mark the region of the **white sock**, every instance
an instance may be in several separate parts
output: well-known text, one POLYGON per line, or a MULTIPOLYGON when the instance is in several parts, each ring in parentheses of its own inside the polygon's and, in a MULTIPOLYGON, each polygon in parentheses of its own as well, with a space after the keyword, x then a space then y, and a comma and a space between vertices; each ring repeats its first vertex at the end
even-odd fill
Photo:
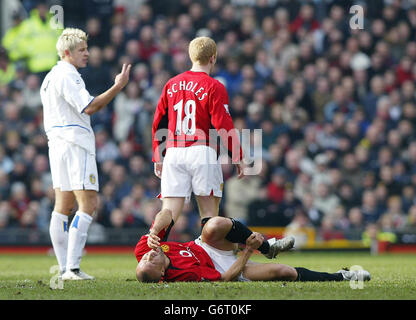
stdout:
POLYGON ((60 268, 60 271, 63 272, 65 271, 67 260, 68 236, 68 216, 57 212, 53 210, 51 217, 49 229, 50 236, 54 251, 56 257, 60 268))
POLYGON ((93 219, 91 216, 86 213, 79 211, 77 211, 72 221, 69 231, 68 249, 67 258, 67 263, 66 270, 79 269, 82 256, 82 252, 84 248, 87 238, 87 233, 90 225, 93 219))

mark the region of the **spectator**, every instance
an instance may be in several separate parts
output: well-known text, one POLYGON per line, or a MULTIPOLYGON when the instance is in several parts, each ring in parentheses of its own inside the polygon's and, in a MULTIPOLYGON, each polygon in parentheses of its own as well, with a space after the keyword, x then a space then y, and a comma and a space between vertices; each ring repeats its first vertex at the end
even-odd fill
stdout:
POLYGON ((314 103, 316 111, 315 114, 315 118, 318 123, 323 123, 325 119, 325 117, 324 113, 325 107, 331 100, 330 85, 328 80, 326 77, 320 76, 317 80, 316 86, 316 90, 312 93, 313 105, 314 103))
POLYGON ((352 186, 355 190, 359 189, 362 183, 362 181, 364 177, 364 173, 359 165, 355 156, 353 153, 348 153, 343 157, 342 166, 343 170, 342 171, 342 177, 343 175, 345 181, 351 184, 352 186))
POLYGON ((339 198, 334 194, 330 191, 330 186, 326 183, 322 182, 317 185, 317 186, 314 205, 315 205, 315 207, 323 212, 325 216, 332 217, 334 211, 337 206, 338 206, 339 202, 339 198))
POLYGON ((387 203, 387 209, 382 215, 382 220, 384 216, 388 216, 388 218, 386 217, 383 219, 389 220, 392 226, 392 228, 397 229, 402 229, 404 226, 406 222, 406 216, 402 209, 402 202, 400 197, 398 196, 392 196, 388 198, 387 203))
POLYGON ((381 182, 386 186, 388 196, 397 195, 401 195, 402 189, 402 187, 399 182, 395 181, 393 175, 393 170, 391 166, 385 165, 381 167, 380 172, 380 178, 381 182))
POLYGON ((234 176, 226 181, 224 190, 225 192, 225 211, 227 216, 235 218, 245 223, 248 221, 249 213, 247 207, 250 202, 257 198, 257 191, 259 188, 261 182, 259 177, 255 176, 249 176, 244 179, 238 179, 234 176))
POLYGON ((30 199, 28 198, 26 186, 21 182, 16 182, 11 185, 11 192, 10 205, 12 212, 11 216, 14 221, 14 222, 19 223, 21 218, 22 218, 23 213, 28 209, 30 201, 30 199))
POLYGON ((290 31, 293 33, 298 34, 298 36, 304 32, 308 33, 308 32, 316 30, 319 26, 319 22, 314 18, 314 7, 310 4, 307 3, 302 5, 299 11, 299 14, 291 24, 290 27, 290 31))
POLYGON ((5 32, 1 42, 2 46, 9 52, 9 57, 13 62, 24 58, 24 52, 23 52, 25 44, 23 43, 23 39, 21 31, 22 27, 23 17, 20 12, 14 12, 12 16, 12 26, 5 32))
POLYGON ((97 17, 91 17, 87 19, 86 26, 86 32, 88 35, 88 43, 90 47, 94 47, 103 48, 107 42, 108 41, 108 37, 104 30, 102 28, 101 22, 99 18, 97 17))
POLYGON ((116 144, 108 137, 108 135, 107 131, 103 128, 98 128, 96 132, 96 146, 97 162, 102 163, 108 160, 113 160, 117 159, 119 155, 119 151, 116 144))
POLYGON ((30 229, 35 229, 38 227, 37 222, 37 216, 39 209, 39 203, 36 201, 31 201, 23 212, 19 220, 20 224, 20 227, 30 229))
POLYGON ((273 172, 270 183, 267 186, 267 196, 269 200, 275 202, 273 203, 279 204, 283 201, 285 193, 286 187, 287 171, 283 168, 276 168, 273 172))
POLYGON ((336 112, 340 112, 344 114, 348 119, 351 118, 357 106, 352 102, 347 100, 347 96, 346 95, 345 90, 342 86, 338 86, 334 88, 332 100, 326 104, 324 108, 325 120, 332 121, 336 112))
POLYGON ((362 230, 363 226, 363 216, 361 211, 360 208, 356 207, 354 207, 349 210, 348 216, 350 227, 351 229, 355 229, 362 230))
MULTIPOLYGON (((98 216, 97 221, 103 225, 107 227, 111 226, 112 222, 112 213, 117 206, 114 196, 115 192, 115 183, 106 183, 103 188, 103 191, 99 201, 100 205, 100 209, 96 211, 98 216)), ((117 217, 118 213, 115 214, 116 218, 115 218, 119 223, 119 217, 117 217)))
POLYGON ((93 45, 89 43, 89 61, 88 66, 80 70, 81 75, 85 81, 86 87, 88 87, 91 93, 91 95, 95 96, 107 90, 111 86, 112 82, 111 80, 110 69, 103 64, 103 52, 101 48, 93 45))
POLYGON ((297 247, 301 247, 305 245, 308 241, 308 237, 307 233, 305 229, 312 226, 307 216, 304 211, 300 208, 299 207, 296 211, 295 215, 290 224, 286 226, 284 234, 284 237, 291 236, 295 237, 295 242, 297 247))
POLYGON ((7 201, 1 201, 0 204, 0 230, 4 229, 8 226, 9 222, 11 209, 10 210, 9 202, 7 201))
POLYGON ((0 144, 0 169, 4 174, 8 174, 13 171, 14 167, 14 165, 12 159, 8 156, 6 154, 4 149, 0 144))
POLYGON ((412 229, 416 228, 416 205, 414 205, 409 209, 407 217, 406 228, 412 229))
POLYGON ((324 213, 315 206, 315 198, 313 194, 314 193, 307 193, 302 200, 302 205, 312 225, 316 227, 320 227, 324 216, 324 213))
POLYGON ((153 28, 149 25, 147 25, 142 28, 140 32, 139 43, 139 48, 138 52, 140 60, 143 61, 149 61, 149 60, 155 53, 159 52, 159 48, 158 47, 153 41, 153 28))
POLYGON ((4 48, 0 47, 0 85, 6 85, 12 82, 16 77, 16 69, 14 64, 10 60, 7 52, 4 48))
POLYGON ((375 194, 373 190, 365 190, 362 196, 362 203, 361 210, 363 215, 364 221, 364 222, 369 223, 374 223, 378 221, 382 213, 377 202, 377 199, 375 194))
POLYGON ((115 208, 111 213, 110 220, 111 222, 111 226, 114 228, 125 228, 126 226, 125 216, 123 211, 121 209, 115 208))
POLYGON ((377 103, 381 96, 383 95, 384 91, 384 79, 380 76, 374 76, 371 80, 370 85, 371 83, 371 89, 366 96, 363 101, 362 101, 365 112, 367 118, 371 119, 372 115, 376 114, 376 109, 377 103))
POLYGON ((52 16, 49 12, 49 8, 44 1, 39 1, 35 8, 30 11, 30 16, 22 22, 19 33, 19 37, 22 37, 22 41, 24 44, 22 47, 23 52, 22 56, 24 57, 28 70, 33 73, 39 73, 42 81, 44 76, 56 63, 58 59, 55 46, 62 29, 63 28, 52 28, 52 24, 51 20, 52 16))
POLYGON ((348 211, 350 209, 355 206, 359 205, 359 201, 358 201, 356 196, 354 187, 349 183, 345 181, 343 181, 337 189, 338 190, 337 195, 339 197, 341 205, 348 211))
POLYGON ((0 170, 0 201, 6 200, 9 199, 10 187, 8 174, 4 171, 1 168, 0 170))
POLYGON ((334 223, 334 227, 336 230, 347 231, 350 227, 350 222, 347 216, 347 209, 342 205, 338 205, 335 209, 333 216, 334 223))
POLYGON ((413 185, 409 184, 403 187, 402 202, 403 211, 405 212, 409 212, 410 208, 415 204, 415 195, 416 197, 415 191, 413 185))
POLYGON ((278 206, 278 213, 275 217, 273 225, 280 226, 286 226, 292 221, 296 214, 297 208, 301 208, 301 202, 295 196, 293 190, 290 186, 286 186, 283 199, 278 206))
POLYGON ((115 189, 114 192, 114 196, 115 202, 118 206, 120 204, 123 198, 130 194, 132 186, 130 182, 126 179, 126 170, 123 166, 119 165, 115 165, 112 169, 110 173, 110 181, 115 184, 114 185, 115 189))
POLYGON ((26 119, 32 119, 35 117, 36 113, 41 107, 42 104, 40 96, 39 89, 40 84, 39 77, 33 74, 27 76, 26 80, 26 84, 22 91, 23 99, 23 108, 22 112, 27 115, 22 116, 26 119))
POLYGON ((316 190, 316 189, 320 183, 329 184, 331 183, 330 176, 328 169, 329 159, 327 155, 323 153, 317 155, 314 160, 315 164, 315 167, 312 178, 312 188, 316 190))
POLYGON ((126 140, 128 137, 133 125, 135 116, 140 112, 143 107, 143 101, 140 97, 141 95, 141 91, 136 82, 130 82, 127 86, 125 92, 121 92, 116 98, 114 102, 114 106, 115 118, 113 128, 113 134, 116 141, 120 142, 126 140))

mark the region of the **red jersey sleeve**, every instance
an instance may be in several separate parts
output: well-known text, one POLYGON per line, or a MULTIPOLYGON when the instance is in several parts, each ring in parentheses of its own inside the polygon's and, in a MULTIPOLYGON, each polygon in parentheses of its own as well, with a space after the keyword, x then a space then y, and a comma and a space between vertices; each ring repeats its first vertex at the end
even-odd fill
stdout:
POLYGON ((160 149, 160 143, 161 145, 160 137, 156 137, 156 132, 160 129, 168 129, 168 103, 166 94, 167 84, 166 84, 159 99, 155 112, 152 128, 153 153, 152 162, 160 162, 162 157, 163 150, 160 149))
POLYGON ((213 89, 211 96, 211 102, 209 105, 209 110, 211 118, 211 122, 217 131, 221 138, 221 140, 227 149, 230 157, 234 163, 239 163, 242 158, 242 151, 238 133, 234 126, 231 116, 229 112, 229 100, 228 95, 224 86, 219 82, 217 82, 213 89))

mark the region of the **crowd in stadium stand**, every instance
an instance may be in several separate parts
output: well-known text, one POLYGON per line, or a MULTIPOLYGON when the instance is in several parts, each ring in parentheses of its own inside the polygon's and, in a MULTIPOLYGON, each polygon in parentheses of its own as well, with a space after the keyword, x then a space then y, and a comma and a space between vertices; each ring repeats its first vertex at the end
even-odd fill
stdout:
MULTIPOLYGON (((96 139, 100 186, 99 207, 94 221, 106 227, 125 228, 148 226, 160 208, 160 181, 153 173, 151 158, 151 127, 154 111, 163 86, 168 78, 191 68, 186 46, 195 36, 206 35, 217 41, 218 59, 212 76, 224 83, 230 96, 230 111, 237 129, 262 129, 261 173, 237 180, 232 164, 224 164, 224 193, 220 214, 239 219, 252 226, 281 226, 293 231, 303 227, 317 227, 323 239, 344 238, 361 239, 363 232, 387 232, 416 226, 416 96, 416 8, 401 0, 346 1, 252 0, 215 0, 129 1, 116 0, 104 2, 85 1, 64 3, 65 25, 83 28, 89 35, 89 65, 80 71, 92 96, 107 90, 124 62, 133 63, 130 83, 110 105, 91 117, 96 139), (354 3, 364 7, 364 29, 350 29, 350 8, 354 3)), ((1 49, 0 57, 0 229, 14 227, 47 229, 54 200, 49 169, 46 136, 42 128, 42 111, 39 88, 44 73, 31 73, 26 60, 13 52, 1 49), (3 75, 8 66, 15 68, 12 78, 3 75)), ((198 209, 193 201, 187 205, 175 228, 184 235, 199 231, 198 209)), ((36 9, 34 1, 26 1, 25 5, 36 9)))

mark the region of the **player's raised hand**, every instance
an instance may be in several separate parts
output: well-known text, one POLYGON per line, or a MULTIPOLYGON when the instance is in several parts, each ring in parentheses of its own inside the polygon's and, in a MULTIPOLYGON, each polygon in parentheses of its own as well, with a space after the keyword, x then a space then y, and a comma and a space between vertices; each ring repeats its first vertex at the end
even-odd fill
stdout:
POLYGON ((263 236, 259 233, 255 232, 254 231, 246 241, 246 245, 252 249, 254 250, 258 249, 263 242, 263 236))
POLYGON ((129 80, 129 76, 131 67, 131 64, 125 65, 127 64, 123 64, 121 72, 116 76, 115 80, 115 84, 120 87, 120 89, 124 88, 127 84, 129 80))
POLYGON ((253 232, 247 239, 246 242, 246 248, 251 251, 255 250, 261 245, 262 241, 260 241, 260 240, 256 233, 253 232))
POLYGON ((148 236, 147 240, 147 244, 149 248, 156 250, 160 245, 160 239, 156 234, 152 233, 151 232, 148 236))

